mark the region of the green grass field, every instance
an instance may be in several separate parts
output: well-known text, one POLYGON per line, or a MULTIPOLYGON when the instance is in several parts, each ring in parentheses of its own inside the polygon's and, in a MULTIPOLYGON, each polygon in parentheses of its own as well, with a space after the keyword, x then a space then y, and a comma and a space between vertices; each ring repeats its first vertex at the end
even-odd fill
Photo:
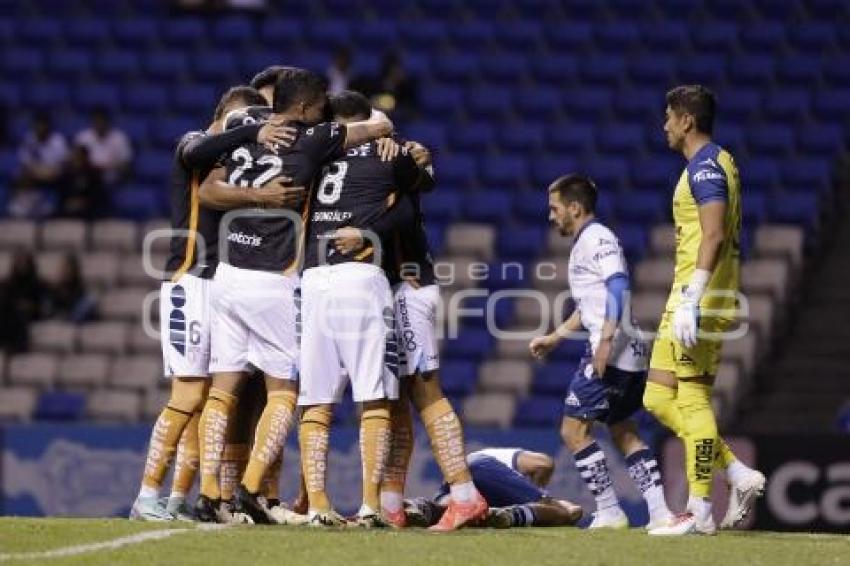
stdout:
POLYGON ((551 565, 614 566, 653 565, 721 566, 840 565, 850 564, 850 536, 753 532, 724 533, 716 537, 692 537, 656 540, 636 529, 626 532, 587 532, 572 528, 493 530, 468 530, 446 535, 435 535, 420 530, 398 531, 319 531, 307 528, 281 527, 236 527, 206 531, 190 524, 146 524, 117 519, 104 520, 0 518, 0 563, 19 564, 134 565, 194 565, 231 564, 236 566, 271 565, 397 565, 404 566, 449 564, 499 566, 551 565), (152 537, 146 540, 131 539, 127 544, 119 545, 133 535, 152 537))

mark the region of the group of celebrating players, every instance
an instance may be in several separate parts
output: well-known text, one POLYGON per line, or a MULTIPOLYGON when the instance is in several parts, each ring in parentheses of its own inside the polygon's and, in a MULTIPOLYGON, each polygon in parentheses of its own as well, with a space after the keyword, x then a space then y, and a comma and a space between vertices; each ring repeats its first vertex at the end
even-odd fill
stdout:
MULTIPOLYGON (((426 526, 441 532, 472 525, 501 527, 570 525, 582 518, 582 508, 546 493, 554 462, 546 455, 514 448, 465 453, 462 424, 440 387, 436 318, 439 290, 424 229, 420 197, 435 186, 430 151, 416 141, 403 141, 388 118, 359 93, 347 91, 329 98, 324 78, 301 68, 273 66, 256 75, 249 86, 232 87, 222 96, 208 129, 184 134, 175 151, 170 188, 173 236, 159 301, 164 371, 171 380, 171 395, 153 428, 140 491, 131 509, 131 519, 382 527, 426 526), (349 520, 336 513, 325 489, 332 410, 349 384, 361 414, 362 506, 349 520), (412 405, 420 415, 446 484, 432 499, 404 499, 405 481, 413 447, 412 405), (301 492, 291 508, 281 502, 278 490, 283 448, 300 406, 301 492), (161 500, 160 489, 172 460, 175 464, 171 496, 161 500), (201 487, 193 508, 185 501, 199 470, 201 487)), ((605 456, 591 434, 594 423, 606 423, 648 505, 650 534, 715 533, 710 501, 713 469, 724 468, 731 487, 730 505, 721 527, 739 525, 764 487, 764 476, 741 463, 718 435, 710 402, 711 385, 719 359, 721 334, 734 322, 739 261, 740 187, 732 156, 710 140, 714 111, 714 96, 701 86, 681 86, 669 92, 665 128, 670 146, 689 159, 674 195, 677 248, 675 283, 649 360, 650 346, 633 324, 621 324, 628 314, 629 274, 617 237, 594 217, 598 190, 592 180, 580 174, 563 175, 549 186, 549 220, 574 241, 569 260, 569 286, 577 307, 553 333, 532 340, 530 354, 540 359, 581 328, 589 333, 588 351, 570 385, 560 432, 598 506, 589 528, 629 527, 614 491, 605 456), (685 442, 690 495, 687 512, 675 515, 667 507, 656 457, 637 435, 630 417, 643 405, 685 442)))

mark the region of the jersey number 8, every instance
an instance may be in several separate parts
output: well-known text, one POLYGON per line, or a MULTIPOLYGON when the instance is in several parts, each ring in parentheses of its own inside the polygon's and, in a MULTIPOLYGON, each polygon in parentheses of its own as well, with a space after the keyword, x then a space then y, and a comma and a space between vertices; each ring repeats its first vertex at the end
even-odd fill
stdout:
POLYGON ((320 203, 327 205, 333 204, 339 200, 343 188, 344 180, 348 167, 348 163, 344 161, 337 161, 324 168, 323 173, 323 177, 317 193, 317 198, 320 203), (331 168, 335 168, 335 172, 331 173, 331 168))

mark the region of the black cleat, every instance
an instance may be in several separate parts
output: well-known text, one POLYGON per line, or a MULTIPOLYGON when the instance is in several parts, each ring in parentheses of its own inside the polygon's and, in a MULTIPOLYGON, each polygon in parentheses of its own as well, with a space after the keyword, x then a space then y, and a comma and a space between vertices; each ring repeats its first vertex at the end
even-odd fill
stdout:
POLYGON ((258 494, 252 494, 241 484, 236 487, 234 494, 234 503, 233 514, 241 513, 250 517, 255 524, 271 524, 272 522, 268 515, 267 509, 263 504, 258 494))
POLYGON ((196 519, 201 522, 210 523, 216 523, 220 522, 218 513, 221 501, 217 499, 214 500, 204 495, 199 495, 195 503, 194 512, 196 519))

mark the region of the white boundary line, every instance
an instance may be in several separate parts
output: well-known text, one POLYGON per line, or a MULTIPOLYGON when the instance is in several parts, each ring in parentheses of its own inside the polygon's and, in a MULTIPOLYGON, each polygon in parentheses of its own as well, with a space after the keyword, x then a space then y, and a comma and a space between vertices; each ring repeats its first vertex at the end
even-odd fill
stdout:
POLYGON ((162 540, 178 534, 182 534, 204 530, 220 530, 230 525, 207 525, 201 524, 195 528, 182 528, 154 530, 121 537, 106 541, 63 547, 46 551, 36 552, 8 553, 0 554, 0 561, 23 560, 61 558, 105 550, 112 550, 131 545, 139 544, 151 540, 162 540))

